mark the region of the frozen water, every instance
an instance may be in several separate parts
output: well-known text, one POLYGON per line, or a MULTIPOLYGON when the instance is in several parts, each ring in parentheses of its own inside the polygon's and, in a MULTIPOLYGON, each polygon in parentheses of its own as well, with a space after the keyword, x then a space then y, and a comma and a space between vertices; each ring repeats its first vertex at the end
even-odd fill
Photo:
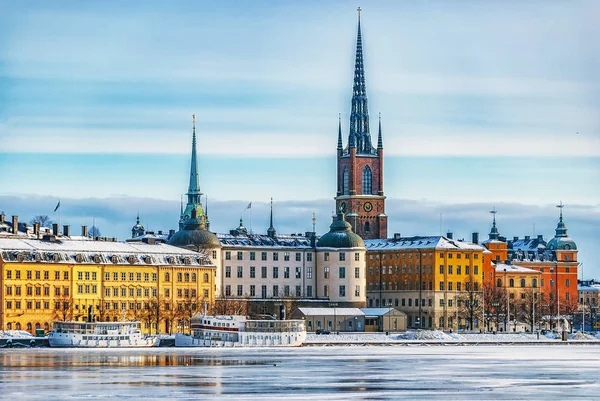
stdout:
POLYGON ((31 399, 37 400, 58 399, 226 399, 235 400, 280 399, 292 400, 303 399, 356 399, 515 400, 597 399, 600 392, 600 345, 564 345, 538 346, 445 346, 311 347, 288 349, 172 349, 166 348, 135 350, 58 350, 50 349, 0 350, 0 398, 12 400, 31 399))

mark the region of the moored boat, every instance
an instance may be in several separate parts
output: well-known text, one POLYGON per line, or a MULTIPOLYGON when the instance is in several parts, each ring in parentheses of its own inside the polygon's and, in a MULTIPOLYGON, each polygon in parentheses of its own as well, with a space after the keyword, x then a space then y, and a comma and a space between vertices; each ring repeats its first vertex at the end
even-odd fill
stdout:
POLYGON ((47 336, 50 347, 105 348, 154 347, 159 345, 160 340, 158 336, 150 336, 144 335, 141 331, 141 327, 140 322, 55 322, 53 330, 49 332, 47 336))
POLYGON ((306 328, 304 320, 248 320, 245 316, 235 315, 222 315, 212 316, 203 314, 194 316, 191 322, 191 335, 181 334, 175 334, 175 346, 182 347, 289 347, 301 346, 306 338, 306 328))

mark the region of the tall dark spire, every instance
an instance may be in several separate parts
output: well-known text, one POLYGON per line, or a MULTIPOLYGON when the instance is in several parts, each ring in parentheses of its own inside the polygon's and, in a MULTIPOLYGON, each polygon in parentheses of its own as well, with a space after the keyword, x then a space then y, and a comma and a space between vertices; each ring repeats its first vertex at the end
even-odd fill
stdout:
POLYGON ((196 199, 195 201, 189 200, 190 203, 198 203, 199 200, 200 190, 198 172, 197 163, 196 140, 196 134, 195 113, 193 116, 193 127, 192 148, 191 159, 190 178, 188 192, 188 198, 192 195, 197 195, 196 199))
POLYGON ((560 209, 560 213, 559 220, 557 227, 555 231, 555 237, 567 237, 567 229, 565 224, 563 220, 563 216, 562 211, 564 207, 564 205, 561 200, 561 202, 556 207, 560 209))
POLYGON ((378 137, 378 146, 377 144, 378 149, 383 149, 382 133, 381 122, 381 113, 379 113, 379 118, 378 137))
POLYGON ((273 198, 271 198, 270 207, 270 225, 267 231, 267 235, 272 238, 274 238, 276 234, 276 231, 273 225, 273 198))
POLYGON ((495 208, 495 206, 492 211, 489 212, 492 214, 493 214, 493 224, 491 230, 489 234, 489 239, 492 240, 498 240, 500 235, 496 225, 496 221, 495 217, 497 212, 495 208))
POLYGON ((339 113, 338 116, 338 142, 337 147, 338 151, 344 150, 343 149, 342 135, 341 118, 341 113, 339 113))
POLYGON ((374 153, 371 142, 369 124, 368 107, 363 57, 360 17, 361 10, 359 6, 358 10, 358 26, 356 46, 355 64, 353 86, 352 104, 350 120, 349 147, 357 147, 357 153, 365 153, 369 154, 374 153))

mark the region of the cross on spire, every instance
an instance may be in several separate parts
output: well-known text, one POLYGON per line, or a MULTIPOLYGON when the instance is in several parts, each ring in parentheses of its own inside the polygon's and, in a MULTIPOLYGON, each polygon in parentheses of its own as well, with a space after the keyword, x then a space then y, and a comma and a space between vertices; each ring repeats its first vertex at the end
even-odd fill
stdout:
POLYGON ((558 205, 555 206, 560 209, 560 220, 562 221, 563 216, 562 213, 562 209, 566 206, 562 203, 562 199, 558 205))
POLYGON ((359 6, 357 9, 358 14, 358 18, 360 21, 360 14, 362 10, 359 6))

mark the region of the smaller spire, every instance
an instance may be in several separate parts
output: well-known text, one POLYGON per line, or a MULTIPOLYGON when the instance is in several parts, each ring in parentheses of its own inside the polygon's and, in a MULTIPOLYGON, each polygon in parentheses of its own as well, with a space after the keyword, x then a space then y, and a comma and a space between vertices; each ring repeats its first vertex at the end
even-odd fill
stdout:
POLYGON ((338 113, 338 141, 337 148, 338 150, 342 150, 343 149, 342 134, 341 117, 341 113, 338 113))
POLYGON ((493 224, 491 230, 489 234, 489 239, 492 240, 498 240, 500 235, 496 225, 496 218, 495 218, 497 211, 494 207, 489 213, 493 214, 493 224))
POLYGON ((140 224, 140 219, 139 212, 138 210, 136 221, 137 224, 140 224))
POLYGON ((378 149, 383 149, 382 133, 381 118, 381 113, 379 113, 379 120, 378 139, 378 149))
POLYGON ((267 231, 267 235, 272 238, 274 238, 276 234, 276 231, 273 225, 273 198, 271 198, 270 205, 270 225, 267 231))
POLYGON ((563 220, 563 214, 562 212, 565 205, 564 205, 561 200, 559 204, 555 206, 560 209, 559 221, 557 225, 557 227, 555 231, 555 237, 567 237, 567 229, 565 224, 563 220))

